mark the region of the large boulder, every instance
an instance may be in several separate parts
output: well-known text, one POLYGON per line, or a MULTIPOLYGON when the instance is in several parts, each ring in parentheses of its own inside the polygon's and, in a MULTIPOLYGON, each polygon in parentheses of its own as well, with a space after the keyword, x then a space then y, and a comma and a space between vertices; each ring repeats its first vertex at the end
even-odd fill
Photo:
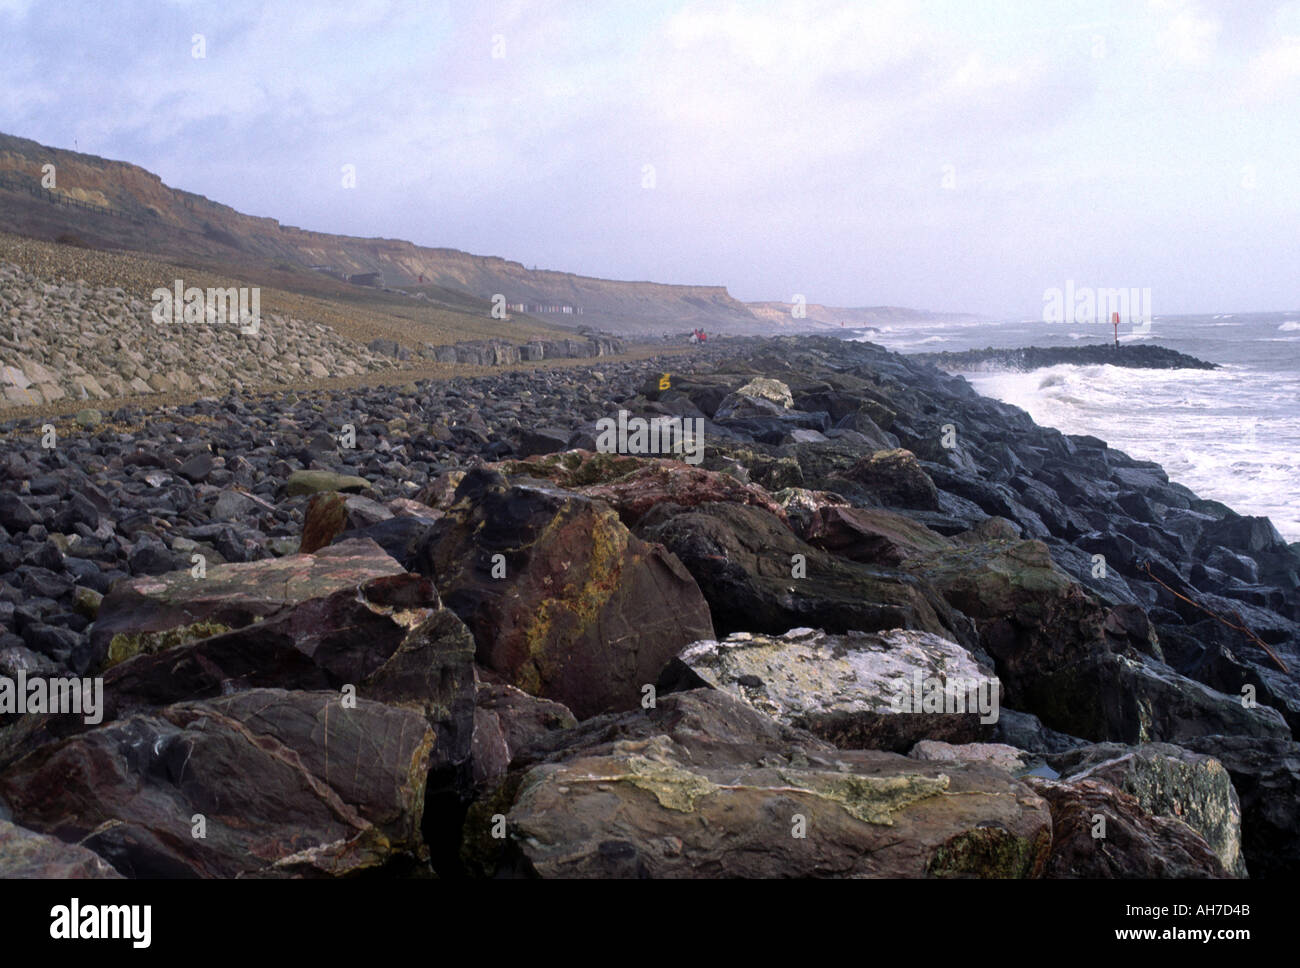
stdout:
POLYGON ((910 758, 932 761, 987 762, 1015 776, 1030 772, 1030 764, 1035 758, 1024 750, 1001 743, 987 743, 977 742, 956 744, 943 741, 927 739, 917 742, 907 754, 910 758))
POLYGON ((766 444, 780 444, 795 429, 804 429, 822 432, 830 429, 830 418, 827 413, 792 410, 783 404, 764 397, 734 392, 721 401, 712 417, 718 426, 766 444))
POLYGON ((1003 698, 1010 706, 1036 714, 1052 729, 1096 739, 1120 738, 1096 735, 1095 717, 1077 706, 1081 702, 1100 705, 1100 685, 1082 696, 1078 685, 1068 696, 1048 690, 1042 683, 1066 665, 1109 651, 1105 636, 1106 611, 1056 568, 1046 547, 1041 542, 996 540, 973 543, 955 542, 948 548, 908 555, 902 566, 939 590, 950 605, 976 621, 981 646, 993 657, 1006 691, 1003 698), (1091 733, 1082 731, 1080 720, 1085 718, 1091 733))
POLYGON ((854 561, 895 566, 916 555, 940 551, 952 547, 952 541, 922 524, 900 514, 877 508, 861 508, 842 506, 822 506, 813 512, 801 529, 801 536, 814 546, 854 561))
MULTIPOLYGON (((658 503, 669 503, 690 507, 707 502, 736 502, 766 508, 785 520, 785 510, 764 487, 742 481, 729 474, 691 465, 675 459, 594 452, 579 449, 484 465, 505 474, 508 478, 529 477, 551 481, 557 485, 605 501, 618 510, 625 523, 632 526, 658 503)), ((432 485, 422 497, 433 505, 439 497, 432 485)))
POLYGON ((1294 878, 1300 871, 1300 842, 1295 835, 1300 826, 1300 744, 1289 739, 1262 739, 1250 736, 1209 735, 1183 741, 1180 745, 1215 758, 1227 769, 1239 798, 1242 812, 1242 842, 1246 863, 1253 878, 1294 878))
POLYGON ((927 510, 940 510, 936 485, 921 467, 914 454, 904 449, 894 449, 874 453, 862 459, 845 473, 846 479, 860 485, 882 505, 927 510))
POLYGON ((1176 742, 1208 732, 1286 737, 1290 732, 1280 714, 1267 706, 1249 709, 1233 698, 1178 673, 1163 662, 1155 634, 1141 609, 1130 605, 1105 607, 1058 569, 1042 541, 981 540, 978 533, 948 549, 910 555, 901 566, 939 589, 950 604, 977 622, 980 646, 994 659, 1008 705, 1034 714, 1051 729, 1096 741, 1142 742, 1176 742))
POLYGON ((691 507, 710 502, 731 502, 761 507, 784 520, 786 515, 784 510, 767 491, 757 485, 743 483, 726 474, 694 467, 678 461, 662 459, 647 464, 616 480, 577 488, 579 493, 605 501, 615 508, 628 526, 633 528, 655 505, 669 503, 684 507, 691 507))
MULTIPOLYGON (((620 479, 658 460, 639 456, 575 449, 561 452, 507 460, 484 466, 510 477, 528 477, 548 480, 560 487, 573 488, 606 483, 620 479)), ((436 507, 446 508, 450 502, 436 499, 447 494, 448 487, 458 487, 465 472, 453 471, 446 475, 447 484, 437 487, 431 484, 427 493, 422 492, 419 498, 436 507)))
POLYGON ((1051 805, 1053 831, 1050 857, 1044 873, 1049 878, 1136 879, 1224 878, 1228 875, 1219 859, 1198 833, 1182 821, 1152 815, 1143 810, 1137 799, 1100 780, 1084 779, 1069 783, 1037 777, 1025 777, 1025 782, 1051 805))
POLYGON ((594 719, 574 730, 558 732, 522 756, 497 793, 469 812, 464 852, 486 873, 550 877, 1029 877, 1040 871, 1050 845, 1050 816, 1043 801, 1004 772, 985 764, 925 763, 885 752, 838 750, 806 733, 778 724, 737 700, 717 690, 696 690, 660 697, 654 708, 594 719), (487 832, 497 813, 505 815, 507 839, 495 841, 487 832))
POLYGON ((569 729, 578 725, 572 712, 562 704, 534 697, 510 685, 488 681, 478 683, 475 710, 472 753, 473 781, 476 788, 486 790, 504 775, 516 754, 556 730, 569 729))
POLYGON ((639 534, 670 549, 689 569, 709 603, 716 629, 724 635, 743 630, 779 635, 795 627, 820 627, 832 633, 907 628, 928 631, 963 642, 971 635, 967 623, 949 607, 935 590, 907 573, 846 561, 803 542, 775 515, 759 507, 730 503, 708 503, 686 511, 662 505, 641 521, 639 534))
POLYGON ((353 688, 359 698, 420 708, 438 733, 431 761, 435 768, 468 763, 473 728, 476 688, 473 640, 466 626, 450 610, 442 608, 432 582, 420 576, 405 574, 370 580, 360 586, 308 601, 261 622, 154 654, 143 654, 111 668, 105 676, 105 719, 119 718, 126 711, 221 695, 237 688, 275 687, 308 690, 353 688))
MULTIPOLYGON (((262 622, 153 653, 141 653, 105 671, 100 721, 109 722, 135 712, 187 700, 210 698, 244 689, 270 687, 306 690, 351 689, 362 698, 419 707, 438 734, 431 762, 435 770, 447 766, 467 769, 474 721, 476 683, 473 640, 463 622, 440 604, 432 582, 420 576, 404 574, 370 580, 359 586, 301 603, 262 622)), ((0 769, 45 742, 87 729, 82 717, 28 715, 0 738, 0 769)))
MULTIPOLYGON (((1064 662, 1027 688, 1023 683, 1016 700, 1008 698, 1008 702, 1034 711, 1050 726, 1093 741, 1115 741, 1130 745, 1153 742, 1181 743, 1208 733, 1235 734, 1264 738, 1290 738, 1291 730, 1279 712, 1267 706, 1246 707, 1239 696, 1225 694, 1178 673, 1164 663, 1145 655, 1125 655, 1101 651, 1079 659, 1064 662)), ((1001 662, 998 672, 1006 678, 1001 662)))
POLYGON ((1181 820, 1202 836, 1232 877, 1247 877, 1241 841, 1241 806, 1227 770, 1216 759, 1169 744, 1155 743, 1130 748, 1117 744, 1096 744, 1048 757, 1050 764, 1068 781, 1091 779, 1100 780, 1136 798, 1142 809, 1151 814, 1181 820))
POLYGON ((845 431, 832 431, 837 437, 815 442, 795 441, 779 449, 781 453, 791 453, 800 478, 794 485, 836 491, 853 492, 855 505, 876 506, 882 503, 878 498, 868 493, 862 485, 850 479, 849 472, 869 455, 874 452, 869 442, 852 437, 845 431))
POLYGON ((740 447, 723 444, 712 444, 706 449, 705 466, 757 484, 771 492, 775 501, 775 492, 788 488, 800 488, 804 483, 803 471, 796 458, 778 453, 766 453, 754 447, 740 447))
POLYGON ((779 637, 737 632, 722 641, 695 642, 670 663, 660 681, 667 688, 711 687, 723 690, 781 722, 804 729, 845 749, 881 749, 904 753, 923 738, 965 743, 989 735, 998 715, 998 682, 959 645, 930 633, 898 629, 877 633, 852 632, 834 636, 810 629, 794 629, 779 637))
POLYGON ((415 568, 436 580, 446 603, 469 625, 475 637, 479 662, 526 692, 565 704, 580 718, 637 704, 643 685, 653 683, 665 663, 690 642, 714 635, 707 604, 687 569, 669 552, 632 535, 607 505, 574 493, 535 483, 510 483, 500 474, 481 469, 469 472, 456 493, 456 503, 432 529, 416 554, 415 568))
MULTIPOLYGON (((932 582, 954 606, 979 621, 1014 621, 1022 626, 1033 627, 1054 616, 1063 602, 1074 597, 1075 585, 1053 563, 1049 550, 1042 542, 994 540, 978 542, 946 542, 928 554, 907 555, 908 569, 932 582)), ((1104 616, 1101 607, 1091 609, 1099 626, 1104 616)))
POLYGON ((344 589, 355 588, 373 578, 403 573, 402 567, 371 540, 343 542, 311 554, 213 566, 200 578, 190 570, 120 581, 104 599, 91 632, 91 646, 96 658, 110 666, 142 653, 151 653, 245 626, 289 609, 304 601, 327 596, 344 589))
POLYGON ((225 697, 176 704, 45 745, 0 775, 0 796, 19 825, 74 841, 100 855, 122 874, 135 877, 345 876, 413 856, 420 849, 420 823, 434 732, 419 712, 361 699, 347 706, 339 693, 256 689, 225 697))
POLYGON ((780 380, 764 377, 756 377, 735 391, 741 395, 770 401, 788 409, 793 406, 793 400, 789 386, 780 380))

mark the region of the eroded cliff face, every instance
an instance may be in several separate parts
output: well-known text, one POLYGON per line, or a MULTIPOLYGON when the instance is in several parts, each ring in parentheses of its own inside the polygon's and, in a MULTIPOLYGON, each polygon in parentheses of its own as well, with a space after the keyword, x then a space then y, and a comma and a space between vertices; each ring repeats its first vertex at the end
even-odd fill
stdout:
POLYGON ((180 252, 198 256, 328 267, 344 275, 381 271, 386 285, 405 287, 421 284, 449 287, 486 299, 500 292, 510 304, 523 304, 540 318, 565 325, 587 324, 627 331, 680 331, 699 326, 714 330, 754 332, 772 328, 720 286, 698 286, 607 280, 548 270, 528 270, 522 263, 445 248, 431 248, 396 239, 366 239, 305 230, 269 218, 250 216, 198 195, 166 186, 157 175, 135 165, 45 146, 29 140, 0 134, 0 192, 11 205, 0 206, 0 229, 54 237, 67 230, 70 217, 88 222, 87 237, 94 243, 171 255, 180 252), (61 208, 29 193, 40 186, 43 164, 55 165, 55 194, 91 207, 61 208))

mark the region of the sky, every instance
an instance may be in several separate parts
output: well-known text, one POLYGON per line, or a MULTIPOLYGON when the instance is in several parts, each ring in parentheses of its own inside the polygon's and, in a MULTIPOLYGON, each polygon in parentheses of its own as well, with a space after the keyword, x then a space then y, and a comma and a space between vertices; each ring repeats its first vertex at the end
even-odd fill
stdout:
POLYGON ((0 0, 0 131, 140 165, 172 185, 289 225, 358 236, 400 238, 605 278, 727 286, 736 298, 858 306, 891 305, 1015 318, 1037 318, 1051 288, 1150 288, 1154 314, 1283 310, 1300 307, 1300 0, 952 0, 948 2, 644 2, 637 0, 250 2, 0 0))

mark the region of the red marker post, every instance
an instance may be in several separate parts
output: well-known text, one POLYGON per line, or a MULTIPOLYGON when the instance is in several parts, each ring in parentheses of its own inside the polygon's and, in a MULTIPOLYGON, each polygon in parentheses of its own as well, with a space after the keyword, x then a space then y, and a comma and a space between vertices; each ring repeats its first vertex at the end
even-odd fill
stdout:
POLYGON ((1117 310, 1112 313, 1112 320, 1115 332, 1115 345, 1117 349, 1119 348, 1118 331, 1118 327, 1120 320, 1120 316, 1117 310))

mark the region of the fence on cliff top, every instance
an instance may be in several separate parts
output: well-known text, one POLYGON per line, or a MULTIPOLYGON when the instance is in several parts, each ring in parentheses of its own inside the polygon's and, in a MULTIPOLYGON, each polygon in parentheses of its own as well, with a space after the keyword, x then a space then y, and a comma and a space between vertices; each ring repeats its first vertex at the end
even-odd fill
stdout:
POLYGON ((0 188, 23 192, 60 206, 80 209, 98 214, 104 214, 123 219, 137 225, 146 225, 146 219, 117 208, 77 199, 67 195, 44 188, 34 178, 10 172, 0 172, 0 188))

